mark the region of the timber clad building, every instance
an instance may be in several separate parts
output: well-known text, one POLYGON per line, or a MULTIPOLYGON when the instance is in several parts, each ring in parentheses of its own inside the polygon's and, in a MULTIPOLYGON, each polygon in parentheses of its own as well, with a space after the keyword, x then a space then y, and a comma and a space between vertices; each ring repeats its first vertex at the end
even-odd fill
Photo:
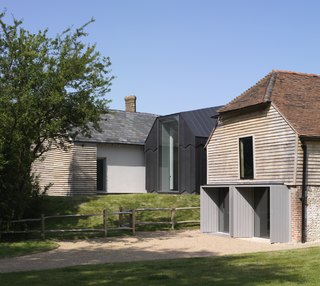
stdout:
POLYGON ((271 242, 310 241, 320 239, 320 81, 320 77, 316 75, 282 71, 273 71, 249 89, 219 110, 218 126, 213 130, 207 144, 207 153, 208 167, 207 184, 201 188, 201 232, 219 232, 228 234, 233 237, 260 237, 270 239, 271 242))
POLYGON ((145 193, 145 169, 144 146, 145 140, 156 118, 156 115, 145 113, 136 112, 136 100, 135 96, 128 96, 126 99, 126 111, 110 110, 108 114, 102 116, 100 123, 101 132, 93 130, 90 138, 79 136, 71 142, 67 151, 59 149, 54 149, 45 154, 43 160, 38 161, 34 167, 36 172, 40 174, 40 186, 45 186, 52 184, 48 191, 48 195, 91 195, 109 193, 145 193))

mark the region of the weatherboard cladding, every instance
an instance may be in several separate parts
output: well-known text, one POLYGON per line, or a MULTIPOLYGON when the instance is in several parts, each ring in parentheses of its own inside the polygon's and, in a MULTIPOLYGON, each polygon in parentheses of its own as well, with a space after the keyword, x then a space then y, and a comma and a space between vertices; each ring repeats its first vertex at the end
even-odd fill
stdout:
POLYGON ((96 145, 91 143, 81 144, 74 143, 76 144, 69 144, 67 150, 60 149, 55 147, 53 148, 43 155, 43 157, 35 162, 33 167, 36 173, 40 174, 39 181, 40 186, 43 188, 52 184, 48 190, 47 194, 50 195, 60 196, 75 195, 89 195, 96 194, 96 145))
POLYGON ((213 184, 219 182, 235 182, 242 181, 239 177, 239 138, 253 136, 254 142, 254 146, 255 172, 254 181, 265 181, 280 182, 291 185, 295 185, 295 166, 297 143, 297 135, 273 106, 269 105, 266 109, 248 113, 242 113, 236 116, 228 117, 223 116, 219 125, 213 134, 207 147, 208 173, 208 184, 213 184))
POLYGON ((114 110, 110 110, 108 114, 103 115, 99 123, 102 132, 97 131, 93 129, 90 138, 79 135, 76 138, 75 142, 83 142, 106 143, 133 144, 136 145, 144 145, 145 141, 152 126, 157 116, 157 115, 145 113, 135 112, 129 112, 114 110))

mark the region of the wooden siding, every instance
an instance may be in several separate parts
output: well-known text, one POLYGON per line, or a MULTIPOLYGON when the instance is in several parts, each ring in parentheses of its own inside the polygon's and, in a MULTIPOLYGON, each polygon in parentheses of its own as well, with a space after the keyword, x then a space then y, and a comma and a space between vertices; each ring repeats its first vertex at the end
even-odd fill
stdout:
POLYGON ((70 193, 73 195, 78 195, 82 194, 85 195, 96 194, 97 190, 96 183, 96 179, 97 173, 96 168, 97 152, 97 148, 96 144, 84 144, 80 143, 74 145, 72 149, 72 160, 70 166, 70 170, 69 174, 70 178, 70 193))
MULTIPOLYGON (((306 181, 307 185, 312 186, 320 186, 320 142, 316 141, 308 141, 306 142, 307 148, 307 176, 306 181)), ((303 165, 303 153, 302 144, 300 140, 299 140, 297 144, 297 168, 296 181, 296 185, 302 185, 303 165)))
POLYGON ((219 182, 227 183, 234 182, 248 182, 253 183, 259 181, 264 181, 290 184, 294 184, 296 155, 296 134, 289 125, 272 105, 263 110, 226 118, 222 118, 207 147, 208 164, 208 184, 213 184, 219 182), (254 158, 254 180, 240 180, 239 171, 239 138, 248 136, 253 136, 254 158))
POLYGON ((70 144, 67 151, 56 148, 52 149, 43 155, 40 159, 35 162, 33 166, 35 173, 39 175, 40 185, 43 188, 51 184, 51 186, 46 194, 51 195, 65 195, 69 194, 70 189, 69 184, 69 172, 72 155, 71 146, 70 144))
MULTIPOLYGON (((296 152, 297 156, 296 163, 296 185, 302 185, 303 167, 303 153, 302 144, 300 140, 298 140, 297 144, 297 148, 296 152)), ((310 182, 309 178, 308 181, 310 182)))
MULTIPOLYGON (((311 142, 307 141, 306 143, 307 147, 307 177, 306 181, 307 185, 312 186, 319 186, 320 184, 320 142, 311 142)), ((297 172, 297 182, 300 186, 302 184, 302 180, 303 158, 303 151, 301 146, 301 142, 299 142, 299 146, 297 172)))
POLYGON ((96 148, 95 144, 89 144, 77 145, 71 144, 66 151, 56 148, 53 149, 43 155, 44 157, 35 162, 34 166, 33 166, 35 173, 39 174, 40 184, 42 188, 51 184, 52 184, 48 191, 48 195, 61 196, 83 194, 96 194, 96 148))

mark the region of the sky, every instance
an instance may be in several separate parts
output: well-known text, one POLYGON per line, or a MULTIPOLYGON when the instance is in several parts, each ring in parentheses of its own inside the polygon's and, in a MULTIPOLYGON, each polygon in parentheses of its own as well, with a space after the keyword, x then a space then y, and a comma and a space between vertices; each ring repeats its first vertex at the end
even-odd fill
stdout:
POLYGON ((48 28, 50 35, 54 36, 69 27, 78 28, 93 18, 97 20, 86 28, 89 34, 86 40, 90 43, 95 43, 102 55, 111 57, 111 74, 116 77, 112 84, 110 93, 105 96, 112 101, 109 108, 124 110, 124 96, 135 94, 137 98, 137 111, 164 115, 178 112, 215 106, 224 105, 253 85, 260 79, 274 69, 320 74, 320 1, 304 0, 270 0, 266 1, 248 0, 90 0, 0 0, 0 9, 7 12, 6 18, 8 22, 13 17, 23 20, 23 27, 33 32, 48 28))

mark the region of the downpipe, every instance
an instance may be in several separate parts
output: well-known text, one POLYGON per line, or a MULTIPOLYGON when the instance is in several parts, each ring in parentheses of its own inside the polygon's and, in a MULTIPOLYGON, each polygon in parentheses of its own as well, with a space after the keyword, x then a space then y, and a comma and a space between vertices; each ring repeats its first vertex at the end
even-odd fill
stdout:
POLYGON ((300 199, 302 204, 302 213, 301 220, 302 218, 301 225, 301 242, 304 243, 306 242, 306 215, 307 195, 307 187, 306 183, 307 169, 307 146, 304 140, 301 140, 302 144, 303 154, 303 167, 302 186, 302 195, 300 199))

